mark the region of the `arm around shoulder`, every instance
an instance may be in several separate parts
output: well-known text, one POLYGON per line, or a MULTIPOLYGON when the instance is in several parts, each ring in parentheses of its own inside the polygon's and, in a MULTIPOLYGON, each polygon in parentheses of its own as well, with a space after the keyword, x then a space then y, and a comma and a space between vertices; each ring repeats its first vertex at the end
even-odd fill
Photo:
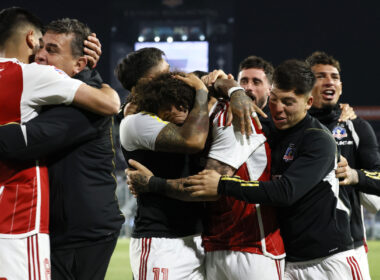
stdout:
POLYGON ((116 91, 106 84, 102 84, 102 88, 98 89, 87 85, 83 84, 79 86, 72 103, 82 108, 93 112, 98 114, 105 115, 112 115, 117 114, 120 107, 120 99, 116 91))

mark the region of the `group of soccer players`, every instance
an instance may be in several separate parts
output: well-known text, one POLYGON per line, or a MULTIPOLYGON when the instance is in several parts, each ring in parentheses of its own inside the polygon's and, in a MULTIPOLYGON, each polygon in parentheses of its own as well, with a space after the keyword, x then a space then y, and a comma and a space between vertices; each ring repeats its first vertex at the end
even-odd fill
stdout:
MULTIPOLYGON (((376 137, 370 125, 339 104, 342 88, 339 61, 323 52, 315 52, 304 61, 288 60, 275 67, 261 57, 249 56, 241 62, 237 81, 219 69, 209 73, 198 71, 193 73, 171 72, 162 51, 155 48, 146 48, 128 54, 116 67, 115 74, 125 88, 131 92, 119 113, 121 146, 124 156, 129 165, 127 172, 130 189, 136 196, 138 205, 130 246, 130 259, 134 279, 370 279, 363 221, 363 205, 375 210, 380 208, 380 157, 376 137)), ((116 92, 103 83, 98 73, 93 68, 101 52, 99 43, 87 27, 75 20, 66 19, 50 22, 43 37, 39 20, 22 8, 9 8, 0 12, 0 82, 2 106, 0 134, 1 183, 0 192, 0 279, 103 279, 121 227, 124 221, 114 195, 116 184, 113 173, 112 119, 106 116, 114 114, 120 105, 116 92), (53 65, 57 68, 27 63, 34 62, 53 65)))

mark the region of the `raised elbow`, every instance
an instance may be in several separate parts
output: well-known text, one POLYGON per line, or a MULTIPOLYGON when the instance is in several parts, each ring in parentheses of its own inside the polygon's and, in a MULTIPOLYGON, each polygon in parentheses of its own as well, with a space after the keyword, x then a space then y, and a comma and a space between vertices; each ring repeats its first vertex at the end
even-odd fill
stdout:
POLYGON ((188 141, 187 146, 187 153, 192 154, 198 153, 204 150, 205 146, 205 141, 188 141))
POLYGON ((120 100, 118 96, 116 96, 107 104, 108 105, 103 107, 103 114, 107 116, 111 116, 117 114, 119 114, 118 113, 120 109, 120 100))
POLYGON ((112 104, 110 109, 111 115, 119 114, 118 113, 120 109, 120 105, 121 106, 119 97, 117 97, 117 98, 113 104, 112 104))

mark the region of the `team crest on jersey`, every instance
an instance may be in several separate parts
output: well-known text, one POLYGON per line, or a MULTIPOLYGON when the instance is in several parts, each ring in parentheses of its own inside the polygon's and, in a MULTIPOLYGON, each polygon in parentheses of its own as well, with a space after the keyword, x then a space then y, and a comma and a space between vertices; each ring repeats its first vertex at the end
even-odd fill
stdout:
POLYGON ((287 162, 292 161, 294 158, 295 149, 295 145, 291 143, 288 148, 287 148, 285 153, 283 157, 284 161, 287 162))
POLYGON ((345 128, 341 126, 336 126, 332 131, 332 133, 335 139, 340 140, 346 137, 347 137, 347 132, 345 128))
POLYGON ((56 71, 57 72, 60 74, 66 76, 64 77, 68 77, 68 75, 62 70, 55 67, 54 68, 56 71))

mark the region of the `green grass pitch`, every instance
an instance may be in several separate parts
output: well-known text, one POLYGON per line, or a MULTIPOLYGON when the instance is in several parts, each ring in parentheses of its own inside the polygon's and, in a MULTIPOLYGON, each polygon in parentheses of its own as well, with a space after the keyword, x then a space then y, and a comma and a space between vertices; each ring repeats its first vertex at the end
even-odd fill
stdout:
MULTIPOLYGON (((124 238, 120 238, 110 263, 108 271, 105 280, 132 280, 132 273, 130 268, 129 259, 129 239, 124 238)), ((369 241, 369 252, 368 256, 371 275, 372 280, 380 280, 380 241, 369 241)))

